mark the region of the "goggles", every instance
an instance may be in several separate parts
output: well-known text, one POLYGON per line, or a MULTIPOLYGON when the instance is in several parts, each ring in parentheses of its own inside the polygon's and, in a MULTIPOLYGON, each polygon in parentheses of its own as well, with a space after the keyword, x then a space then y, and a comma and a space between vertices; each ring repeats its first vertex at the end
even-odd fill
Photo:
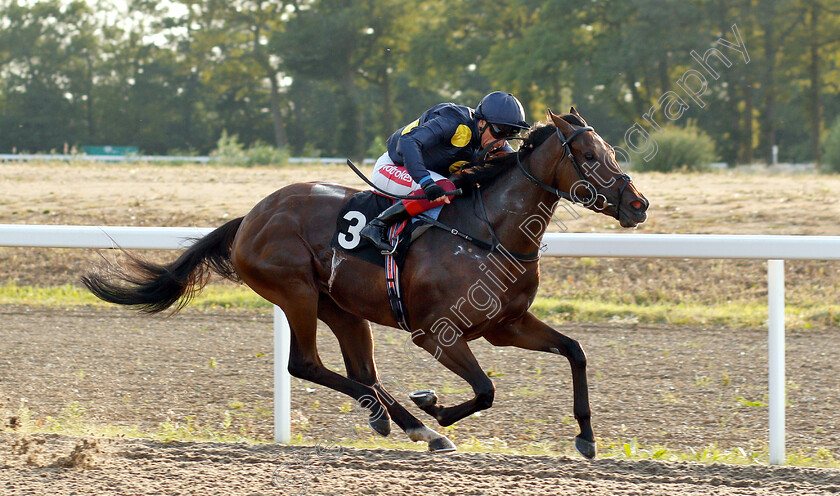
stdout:
POLYGON ((508 139, 516 136, 520 133, 521 129, 518 127, 509 125, 488 123, 489 128, 492 136, 496 139, 508 139))

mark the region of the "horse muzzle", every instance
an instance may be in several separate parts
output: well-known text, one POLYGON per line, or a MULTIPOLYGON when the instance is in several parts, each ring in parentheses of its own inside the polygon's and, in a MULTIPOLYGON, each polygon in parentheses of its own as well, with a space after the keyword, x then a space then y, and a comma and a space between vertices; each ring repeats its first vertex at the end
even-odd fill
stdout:
POLYGON ((620 204, 620 208, 615 208, 615 215, 621 226, 629 229, 645 222, 647 218, 647 211, 649 204, 647 199, 640 197, 628 198, 620 204))

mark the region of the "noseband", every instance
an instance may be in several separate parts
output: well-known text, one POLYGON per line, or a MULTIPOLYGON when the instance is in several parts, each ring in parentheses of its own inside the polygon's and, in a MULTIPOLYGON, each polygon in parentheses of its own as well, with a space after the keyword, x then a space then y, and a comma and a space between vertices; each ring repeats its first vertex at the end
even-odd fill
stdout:
POLYGON ((524 175, 533 183, 552 194, 571 202, 589 207, 595 205, 601 198, 601 206, 596 208, 602 211, 615 206, 614 218, 619 219, 621 201, 626 188, 633 180, 624 172, 617 178, 625 180, 619 191, 618 200, 616 204, 609 203, 604 194, 600 192, 603 187, 597 187, 588 180, 572 152, 571 142, 582 133, 595 130, 590 126, 584 126, 575 130, 567 139, 558 127, 556 131, 564 150, 559 161, 568 156, 580 180, 574 184, 582 184, 585 189, 590 192, 590 199, 580 199, 573 193, 564 192, 541 181, 531 174, 522 163, 517 152, 517 164, 524 175))

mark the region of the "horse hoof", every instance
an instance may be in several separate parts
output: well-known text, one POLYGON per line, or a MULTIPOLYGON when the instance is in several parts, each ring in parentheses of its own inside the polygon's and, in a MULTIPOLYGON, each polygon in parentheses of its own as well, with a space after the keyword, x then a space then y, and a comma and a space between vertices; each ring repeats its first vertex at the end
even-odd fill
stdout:
POLYGON ((426 409, 436 405, 438 398, 435 393, 435 391, 430 389, 421 390, 410 393, 409 397, 416 405, 422 409, 426 409))
POLYGON ((584 439, 579 436, 575 437, 575 449, 583 456, 588 459, 593 459, 596 455, 596 443, 584 439))
POLYGON ((446 437, 440 437, 433 440, 429 442, 429 451, 433 453, 442 453, 453 452, 457 450, 456 446, 446 437))
POLYGON ((391 423, 389 418, 385 417, 383 418, 381 417, 376 419, 372 418, 369 418, 369 425, 373 431, 380 435, 384 437, 388 437, 391 431, 391 423))

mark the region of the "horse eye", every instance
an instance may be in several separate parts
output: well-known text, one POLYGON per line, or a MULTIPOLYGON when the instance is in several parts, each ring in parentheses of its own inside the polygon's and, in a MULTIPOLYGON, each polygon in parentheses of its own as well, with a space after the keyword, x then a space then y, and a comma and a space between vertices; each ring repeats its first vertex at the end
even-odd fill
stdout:
POLYGON ((585 154, 585 158, 588 160, 590 160, 594 159, 594 154, 591 152, 586 152, 585 154))

